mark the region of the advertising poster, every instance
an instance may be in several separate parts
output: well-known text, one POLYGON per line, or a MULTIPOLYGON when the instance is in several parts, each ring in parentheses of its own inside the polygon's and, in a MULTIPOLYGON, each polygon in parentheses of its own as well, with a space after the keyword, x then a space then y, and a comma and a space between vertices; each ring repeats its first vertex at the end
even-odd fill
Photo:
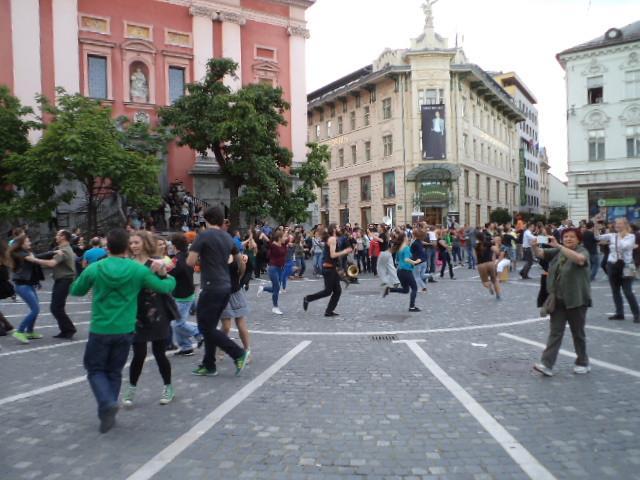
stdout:
POLYGON ((441 103, 436 105, 422 105, 421 109, 422 125, 422 156, 423 160, 441 160, 446 159, 446 141, 445 118, 445 106, 441 103))

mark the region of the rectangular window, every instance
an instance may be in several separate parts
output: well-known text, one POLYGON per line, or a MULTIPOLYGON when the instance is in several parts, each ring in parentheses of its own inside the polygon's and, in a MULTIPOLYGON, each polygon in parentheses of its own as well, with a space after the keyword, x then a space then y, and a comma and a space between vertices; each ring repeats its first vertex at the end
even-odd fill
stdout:
POLYGON ((334 118, 336 114, 336 109, 334 104, 333 103, 330 107, 330 110, 331 118, 334 118))
POLYGON ((427 89, 425 92, 425 104, 430 105, 439 103, 438 102, 438 91, 435 89, 427 89))
POLYGON ((478 228, 481 224, 481 207, 480 205, 476 205, 476 226, 478 226, 478 228))
POLYGON ((626 132, 627 138, 626 137, 627 153, 627 158, 633 158, 640 157, 640 126, 635 127, 628 127, 626 132))
POLYGON ((338 130, 338 134, 343 134, 343 117, 341 116, 339 116, 337 120, 338 130))
POLYGON ((315 134, 316 140, 319 140, 320 138, 321 133, 321 129, 320 125, 316 125, 316 130, 315 134))
POLYGON ((357 162, 357 147, 356 145, 352 145, 351 147, 351 151, 352 163, 355 165, 357 162))
POLYGON ((600 161, 605 159, 605 141, 604 130, 591 130, 588 135, 589 137, 589 142, 588 146, 589 154, 589 161, 600 161))
POLYGON ((396 193, 395 190, 395 172, 391 171, 392 172, 385 172, 383 175, 383 198, 395 198, 396 193))
POLYGON ((480 200, 480 174, 476 174, 475 183, 475 189, 476 199, 480 200))
POLYGON ((320 122, 324 122, 324 110, 321 110, 320 113, 320 119, 319 117, 320 122))
POLYGON ((489 201, 491 200, 491 181, 489 177, 487 177, 486 180, 486 200, 489 201))
POLYGON ((170 103, 174 104, 173 103, 184 95, 185 91, 185 69, 180 67, 175 67, 171 66, 173 67, 169 67, 169 89, 170 103))
POLYGON ((465 203, 465 215, 464 222, 469 225, 471 225, 472 224, 471 219, 471 212, 470 203, 465 203))
POLYGON ((365 228, 372 223, 371 211, 371 207, 366 207, 361 209, 361 225, 364 229, 365 228))
POLYGON ((469 191, 470 187, 469 182, 469 172, 470 171, 466 170, 464 172, 464 188, 465 196, 469 197, 469 191))
POLYGON ((338 165, 339 167, 343 167, 344 165, 344 149, 339 149, 338 152, 338 165))
POLYGON ((478 161, 477 154, 477 140, 475 139, 473 139, 473 159, 476 161, 478 161))
POLYGON ((370 125, 370 108, 369 106, 365 106, 364 109, 364 125, 365 127, 370 125))
POLYGON ((366 142, 365 143, 365 161, 367 162, 371 161, 371 143, 372 142, 368 141, 366 142))
POLYGON ((392 155, 393 151, 393 142, 392 135, 387 135, 383 137, 383 146, 384 156, 387 157, 392 155))
POLYGON ((332 134, 332 123, 331 121, 327 121, 326 123, 327 135, 328 138, 331 138, 332 134))
POLYGON ((603 76, 598 76, 594 77, 587 78, 588 102, 590 104, 595 104, 603 102, 603 76))
POLYGON ((625 73, 626 95, 626 99, 636 98, 640 98, 640 70, 636 70, 632 71, 628 71, 625 73))
POLYGON ((356 102, 356 108, 360 108, 361 104, 361 96, 359 95, 355 97, 356 101, 355 104, 356 102))
POLYGON ((496 201, 499 202, 500 198, 500 181, 498 180, 496 180, 496 201))
POLYGON ((353 110, 350 114, 350 127, 352 131, 356 129, 356 112, 354 111, 353 110))
POLYGON ((340 204, 348 204, 349 198, 349 184, 348 180, 343 180, 339 182, 339 196, 340 204))
POLYGON ((89 97, 93 98, 102 99, 108 98, 107 69, 107 58, 102 56, 88 55, 88 83, 89 97))
POLYGON ((361 196, 360 194, 361 201, 371 201, 371 176, 360 177, 360 190, 361 196))
POLYGON ((369 103, 375 103, 376 99, 376 88, 374 85, 369 92, 369 103))
POLYGON ((392 115, 392 107, 391 100, 392 99, 388 98, 383 100, 383 119, 386 120, 391 119, 392 115))
POLYGON ((339 213, 340 217, 340 225, 345 225, 350 222, 349 221, 349 210, 350 209, 346 208, 344 209, 340 209, 339 213))

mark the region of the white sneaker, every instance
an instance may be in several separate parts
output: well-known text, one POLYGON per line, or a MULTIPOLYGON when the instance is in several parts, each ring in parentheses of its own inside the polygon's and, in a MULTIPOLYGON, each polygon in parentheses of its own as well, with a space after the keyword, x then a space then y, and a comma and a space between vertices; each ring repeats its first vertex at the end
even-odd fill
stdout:
POLYGON ((283 315, 283 312, 277 307, 273 307, 271 312, 277 315, 283 315))
POLYGON ((553 372, 551 368, 549 368, 543 364, 541 363, 538 363, 534 364, 533 369, 543 374, 544 376, 551 377, 553 376, 553 372))
POLYGON ((591 369, 590 365, 584 366, 576 365, 575 367, 574 365, 573 372, 576 374, 586 374, 590 372, 592 370, 591 369))
POLYGON ((286 293, 286 289, 282 289, 281 291, 280 289, 280 293, 285 294, 286 293))
POLYGON ((257 292, 257 297, 260 297, 262 294, 264 290, 264 285, 259 285, 257 292))

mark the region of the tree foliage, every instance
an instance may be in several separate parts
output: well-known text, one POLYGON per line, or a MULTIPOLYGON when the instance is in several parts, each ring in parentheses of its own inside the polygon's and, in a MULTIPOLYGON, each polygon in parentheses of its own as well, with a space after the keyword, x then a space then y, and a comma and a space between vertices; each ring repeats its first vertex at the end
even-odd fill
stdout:
POLYGON ((559 226, 562 222, 568 218, 568 212, 567 208, 563 206, 564 207, 556 207, 551 209, 549 215, 549 222, 559 226))
POLYGON ((491 222, 494 222, 500 225, 503 225, 512 221, 512 216, 507 209, 503 208, 497 208, 491 212, 490 217, 491 222))
POLYGON ((115 195, 124 195, 129 203, 144 209, 158 208, 160 202, 158 178, 159 160, 141 147, 134 148, 136 136, 145 136, 144 127, 138 126, 118 129, 109 109, 94 100, 78 95, 68 95, 60 88, 56 106, 52 105, 45 98, 41 100, 42 109, 53 119, 46 127, 43 136, 37 144, 24 153, 11 155, 7 160, 9 171, 8 180, 21 190, 21 195, 15 197, 9 206, 13 211, 37 220, 46 220, 59 204, 71 202, 76 194, 76 186, 81 185, 88 214, 88 222, 91 233, 96 230, 98 209, 104 200, 115 195))
POLYGON ((284 115, 289 106, 283 98, 281 89, 262 84, 250 84, 233 93, 222 81, 227 76, 233 76, 238 65, 230 59, 211 59, 208 64, 207 74, 204 81, 187 85, 188 94, 160 112, 163 124, 171 127, 181 145, 188 146, 204 156, 212 152, 230 193, 231 203, 231 220, 234 225, 239 224, 239 214, 242 210, 250 217, 270 216, 282 219, 302 219, 306 214, 309 199, 314 200, 311 186, 324 179, 327 172, 318 168, 318 160, 314 157, 311 164, 302 166, 293 172, 302 175, 300 188, 293 189, 294 178, 287 171, 293 161, 291 152, 279 144, 278 129, 286 124, 284 115))
POLYGON ((11 95, 8 87, 1 85, 0 90, 0 217, 9 218, 9 213, 5 206, 11 199, 15 193, 8 178, 10 170, 6 162, 7 158, 13 154, 24 154, 30 147, 28 135, 30 129, 38 129, 42 126, 36 121, 26 119, 34 113, 31 108, 22 106, 19 99, 11 95))

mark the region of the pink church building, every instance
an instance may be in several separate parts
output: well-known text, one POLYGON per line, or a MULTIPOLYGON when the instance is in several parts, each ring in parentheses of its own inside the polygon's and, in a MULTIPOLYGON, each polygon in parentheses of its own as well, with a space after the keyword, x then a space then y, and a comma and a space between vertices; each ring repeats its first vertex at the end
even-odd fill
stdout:
MULTIPOLYGON (((111 106, 114 116, 125 115, 133 120, 157 122, 156 107, 169 105, 184 93, 186 84, 203 78, 209 58, 225 57, 234 59, 239 65, 237 77, 226 81, 233 88, 256 82, 265 82, 282 88, 291 108, 287 115, 288 125, 280 130, 281 144, 292 150, 296 162, 304 161, 306 148, 306 111, 305 46, 309 33, 306 27, 305 12, 316 0, 0 0, 0 84, 5 84, 26 105, 35 106, 35 96, 40 93, 54 99, 56 86, 97 99, 111 106)), ((194 151, 172 144, 164 164, 162 186, 165 190, 169 183, 180 182, 198 197, 210 203, 226 203, 227 195, 213 159, 197 157, 194 151)))

